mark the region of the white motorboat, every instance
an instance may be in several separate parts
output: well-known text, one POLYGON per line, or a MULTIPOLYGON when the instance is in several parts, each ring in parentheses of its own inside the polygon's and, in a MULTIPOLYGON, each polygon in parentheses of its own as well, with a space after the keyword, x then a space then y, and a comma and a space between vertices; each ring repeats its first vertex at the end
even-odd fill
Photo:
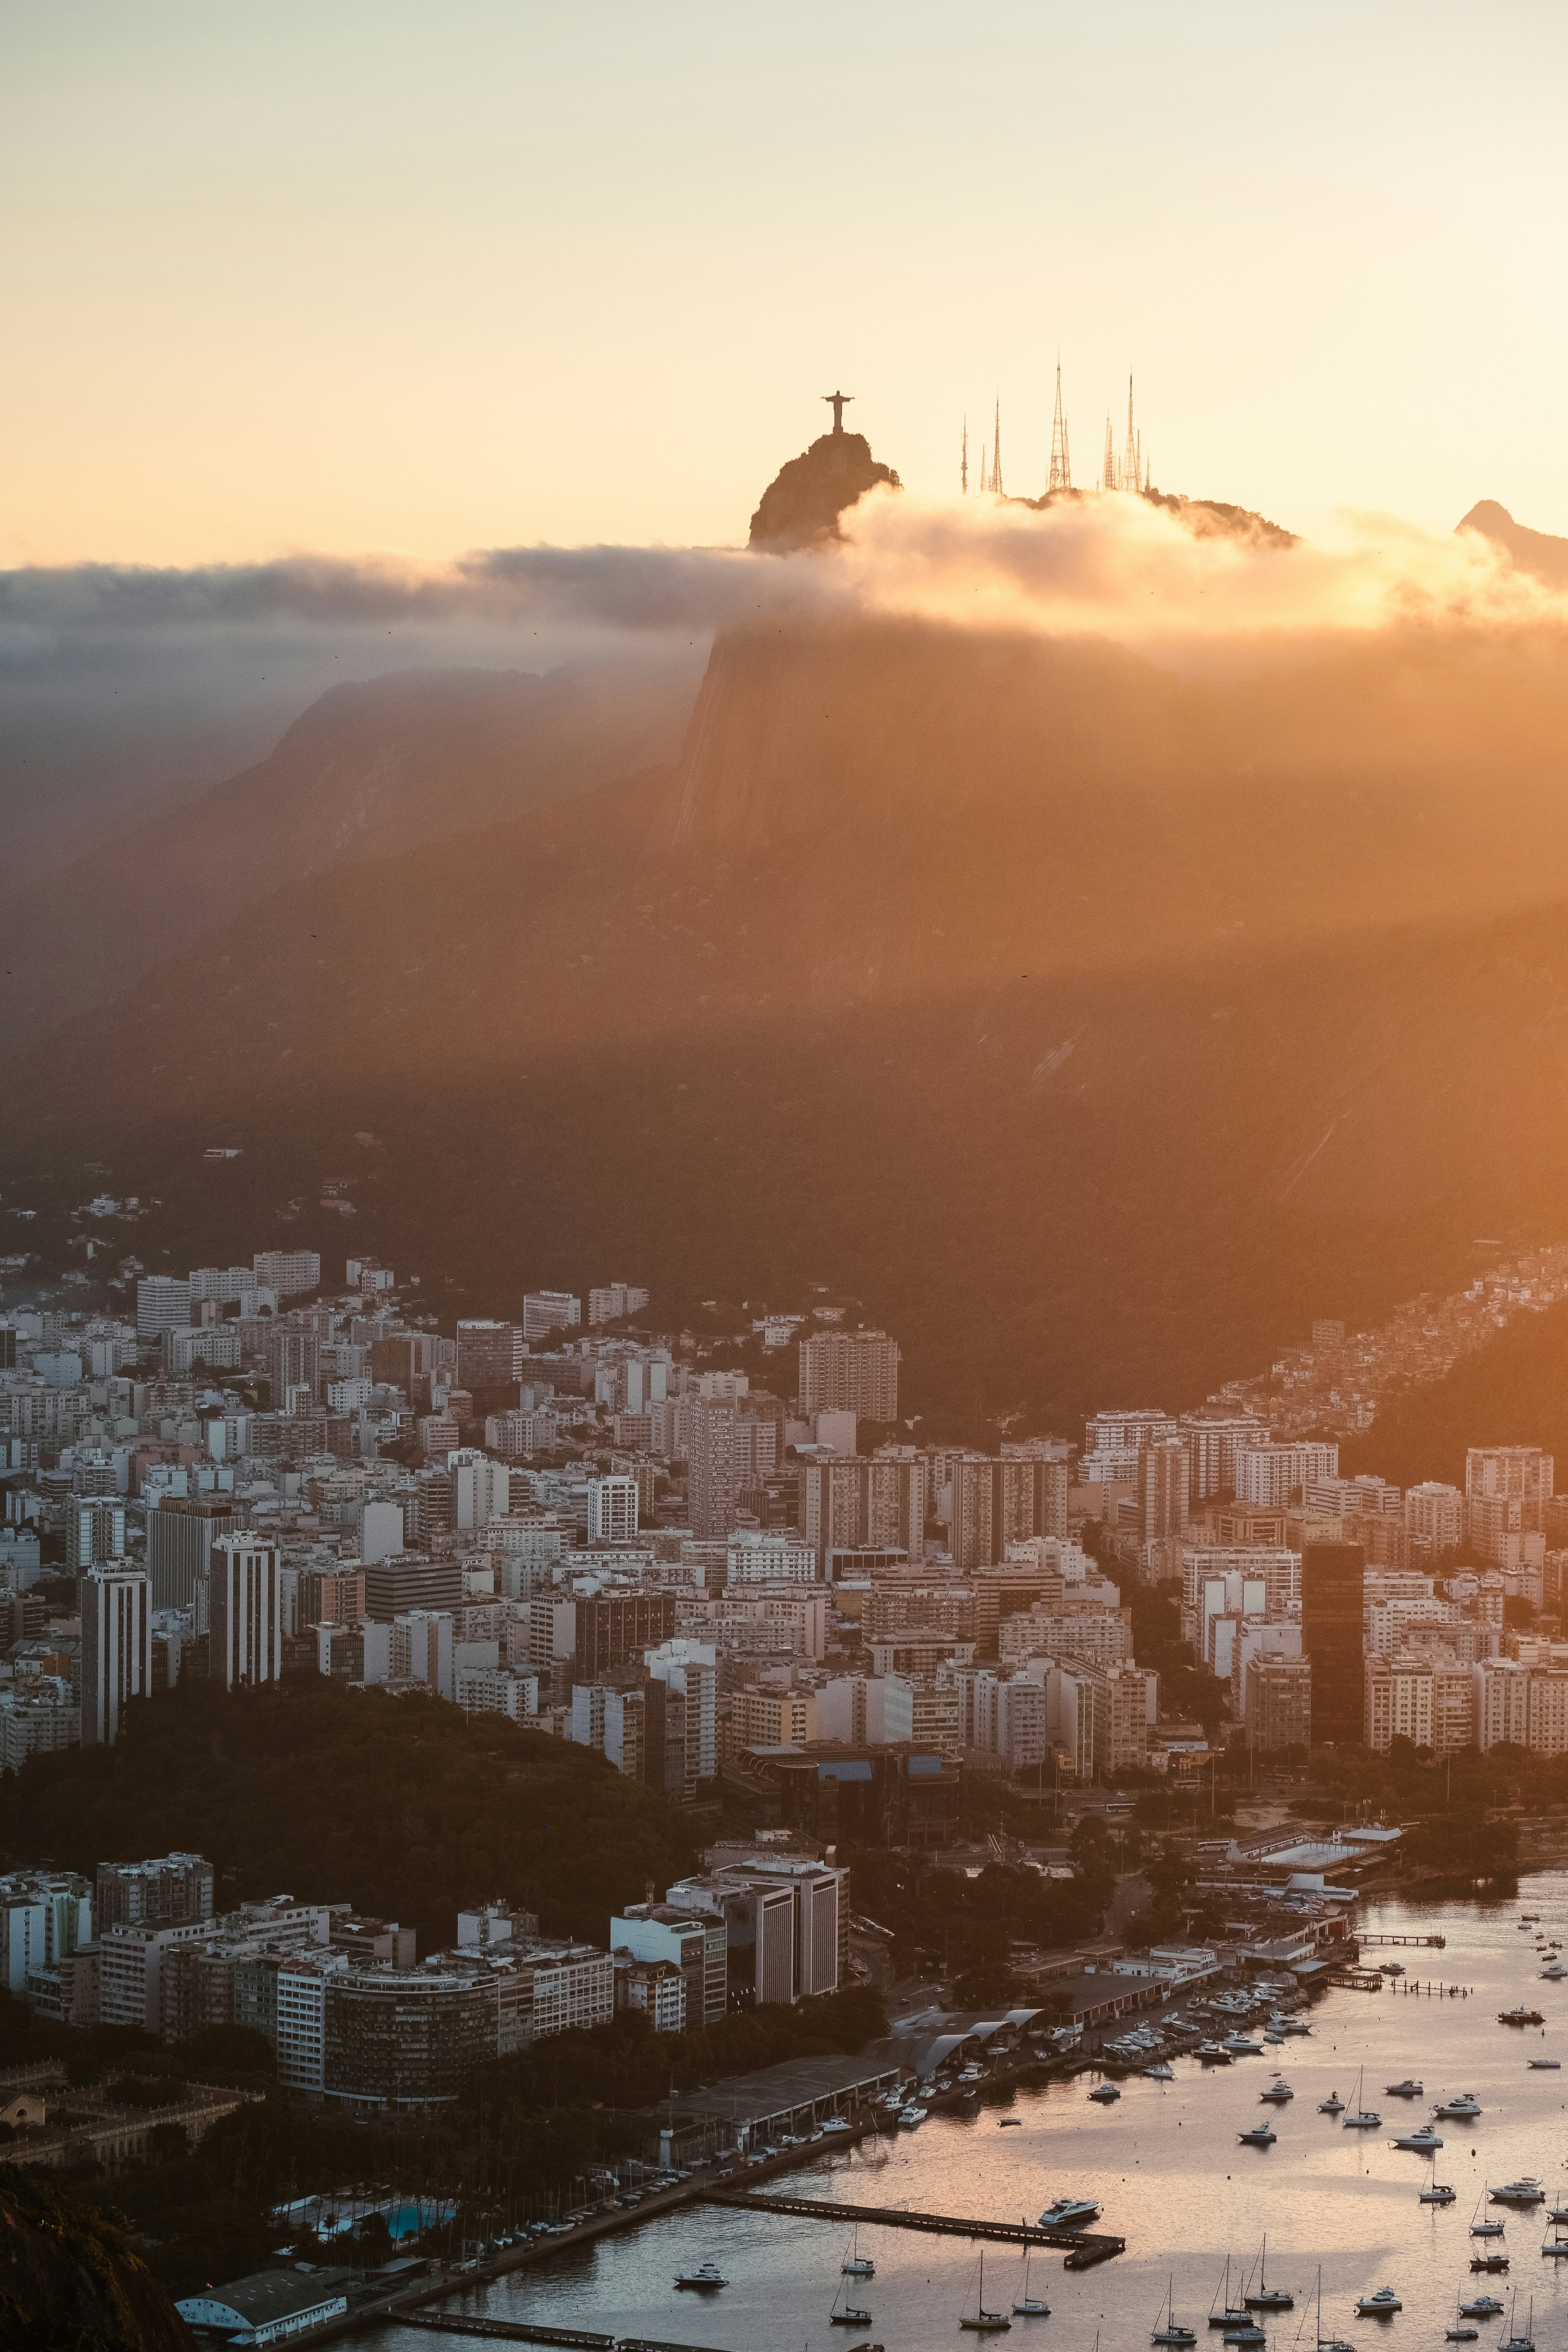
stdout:
POLYGON ((1539 2180, 1532 2177, 1523 2176, 1489 2192, 1492 2203, 1526 2208, 1545 2202, 1545 2192, 1539 2180))
POLYGON ((1163 2062, 1142 2069, 1145 2078, 1169 2083, 1174 2080, 1173 2070, 1169 2064, 1163 2062))
POLYGON ((1102 2209, 1099 2202, 1091 2200, 1059 2197, 1045 2209, 1038 2217, 1038 2227, 1048 2230, 1082 2230, 1099 2217, 1102 2209))
POLYGON ((1224 2047, 1234 2056, 1262 2054, 1262 2044, 1248 2038, 1246 2034, 1237 2032, 1225 2037, 1224 2047))
POLYGON ((1320 2104, 1318 2112, 1331 2116, 1338 2116, 1344 2111, 1344 2103, 1338 2099, 1337 2092, 1331 2094, 1329 2098, 1320 2104))
POLYGON ((898 2121, 906 2127, 915 2127, 926 2121, 928 2110, 922 2106, 916 2105, 903 2106, 899 2112, 898 2121))
POLYGON ((1501 2301, 1489 2294, 1483 2294, 1467 2302, 1461 2302, 1459 2308, 1461 2315, 1467 2317, 1492 2318, 1500 2315, 1505 2306, 1501 2301))
POLYGON ((1110 2105, 1119 2100, 1121 2094, 1119 2087, 1110 2083, 1102 2083, 1088 2095, 1089 2100, 1104 2105, 1110 2105))
POLYGON ((1562 2062, 1555 2059, 1542 2059, 1537 2058, 1527 2062, 1529 2071, 1560 2071, 1562 2062))
POLYGON ((1359 2316, 1390 2316, 1403 2309, 1402 2302, 1391 2287, 1385 2285, 1373 2293, 1360 2298, 1355 2305, 1359 2316))
POLYGON ((1445 2144, 1442 2137, 1436 2134, 1430 2125, 1424 2125, 1408 2133, 1396 2136, 1390 2144, 1395 2148, 1427 2154, 1442 2147, 1445 2144))
POLYGON ((1457 2095, 1438 2105, 1434 2111, 1438 2119, 1471 2119, 1479 2116, 1484 2110, 1473 2093, 1467 2092, 1457 2095))
POLYGON ((705 2262, 693 2272, 677 2276, 674 2284, 677 2288, 705 2293, 724 2288, 729 2283, 712 2262, 705 2262))
POLYGON ((1568 1971, 1560 1959, 1554 1958, 1540 1973, 1542 1980, 1558 1981, 1568 1976, 1568 1971))
POLYGON ((1237 2348, 1236 2352, 1257 2352, 1267 2343, 1266 2331, 1255 2322, 1247 2319, 1244 2324, 1226 2329, 1222 2336, 1222 2345, 1237 2348))
POLYGON ((1227 2064, 1232 2063, 1232 2053, 1220 2042, 1210 2040, 1198 2043, 1194 2053, 1202 2063, 1227 2064))
POLYGON ((1284 2105, 1293 2099, 1294 2094, 1290 2086, 1281 2078, 1277 2076, 1259 2096, 1260 2103, 1284 2105))
POLYGON ((1278 2136, 1266 2122, 1238 2134, 1238 2144, 1261 2148, 1270 2147, 1276 2144, 1278 2136))
POLYGON ((1385 2095, 1405 2098, 1415 2097, 1423 2095, 1424 2086, 1420 2082, 1406 2078, 1402 2082, 1385 2085, 1385 2095))

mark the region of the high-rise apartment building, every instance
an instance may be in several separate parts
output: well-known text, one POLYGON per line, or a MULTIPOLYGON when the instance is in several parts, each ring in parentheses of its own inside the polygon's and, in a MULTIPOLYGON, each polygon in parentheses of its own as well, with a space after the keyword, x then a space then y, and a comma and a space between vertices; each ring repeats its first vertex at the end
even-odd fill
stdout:
POLYGON ((582 1319, 582 1302, 578 1297, 563 1292, 540 1291, 524 1296, 522 1332, 525 1342, 531 1346, 555 1332, 578 1328, 582 1319))
POLYGON ((463 1448, 447 1451, 446 1466, 452 1495, 452 1525, 458 1531, 480 1530, 494 1519, 505 1517, 510 1510, 510 1475, 508 1466, 491 1460, 479 1449, 463 1448))
POLYGON ((1265 1509, 1281 1509, 1308 1484, 1338 1476, 1339 1450, 1336 1443, 1306 1441, 1286 1444, 1264 1443, 1237 1446, 1235 1453, 1236 1493, 1238 1502, 1265 1509))
POLYGON ((139 1278, 136 1290, 138 1339, 157 1339, 166 1330, 189 1327, 191 1320, 191 1287, 188 1278, 154 1275, 139 1278))
POLYGON ((590 1289, 588 1322, 591 1327, 619 1319, 640 1311, 648 1305, 649 1294, 647 1288, 618 1282, 590 1289))
POLYGON ((586 1538, 589 1545, 630 1541, 637 1536, 639 1521, 639 1482, 634 1475, 610 1474, 589 1478, 586 1538))
POLYGON ((651 1902, 630 1906, 610 1920, 610 1945, 613 1951, 627 1950, 635 1959, 646 1962, 667 1961, 679 1968, 686 1985, 686 2019, 689 2031, 721 2022, 727 2010, 727 1932, 721 1915, 651 1902))
POLYGON ((1255 1415, 1226 1413, 1201 1409, 1183 1415, 1177 1425, 1188 1450, 1191 1465, 1191 1494, 1194 1500, 1236 1492, 1236 1453, 1238 1445, 1253 1445, 1267 1439, 1267 1427, 1255 1415))
POLYGON ((1470 1543, 1481 1558, 1503 1569, 1518 1566, 1525 1555, 1528 1538, 1535 1538, 1537 1556, 1544 1549, 1545 1508, 1552 1496, 1554 1457, 1535 1447, 1468 1448, 1466 1467, 1466 1528, 1470 1543))
POLYGON ((126 1864, 100 1863, 97 1868, 93 1912, 99 1931, 114 1925, 152 1926, 209 1920, 214 1913, 215 1875, 212 1864, 197 1854, 175 1852, 163 1857, 126 1864))
POLYGON ((1184 1537, 1188 1528, 1192 1460, 1185 1442, 1180 1437, 1160 1437, 1148 1442, 1141 1450, 1139 1466, 1141 1540, 1147 1542, 1184 1537))
POLYGON ((83 1745, 110 1744, 119 1737, 125 1706, 132 1698, 149 1695, 152 1685, 152 1637, 149 1580, 143 1570, 115 1562, 92 1567, 79 1579, 82 1670, 81 1718, 83 1745))
POLYGON ((74 1496, 66 1506, 67 1565, 77 1570, 100 1563, 122 1559, 125 1551, 125 1505, 117 1496, 74 1496))
POLYGON ((288 1411, 291 1396, 303 1390, 312 1403, 320 1399, 320 1339, 316 1333, 286 1326, 268 1331, 266 1345, 267 1366, 273 1410, 288 1411))
MULTIPOLYGON (((929 1498, 929 1464, 911 1449, 899 1448, 866 1457, 807 1462, 801 1473, 801 1528, 803 1538, 823 1563, 833 1551, 858 1549, 900 1550, 919 1561, 922 1549, 929 1498)), ((1054 1473, 1058 1465, 1021 1465, 1054 1473)))
POLYGON ((471 1393, 511 1387, 515 1381, 518 1332, 510 1322, 475 1318, 457 1322, 457 1369, 458 1384, 471 1393))
POLYGON ((1257 1749, 1274 1750, 1290 1747, 1309 1748, 1311 1738, 1311 1666, 1308 1657, 1266 1654, 1253 1661, 1247 1676, 1246 1717, 1247 1746, 1257 1749))
POLYGON ((690 1524, 698 1538, 722 1538, 736 1526, 742 1492, 753 1488, 776 1466, 779 1426, 772 1416, 747 1412, 734 1402, 695 1399, 686 1406, 687 1451, 690 1524))
POLYGON ((574 1677, 581 1683, 642 1661, 643 1654, 668 1641, 675 1633, 676 1596, 672 1591, 604 1591, 577 1598, 574 1602, 574 1677))
POLYGON ((282 1673, 282 1604, 281 1563, 275 1540, 247 1531, 216 1536, 209 1549, 208 1574, 209 1675, 226 1688, 279 1680, 282 1673))
POLYGON ((1470 1669, 1475 1696, 1475 1743, 1483 1752, 1501 1744, 1526 1746, 1529 1737, 1529 1670, 1511 1659, 1489 1658, 1477 1661, 1470 1669))
POLYGON ((1323 1543, 1305 1546, 1301 1569, 1302 1643, 1311 1667, 1312 1746, 1353 1744, 1363 1738, 1365 1717, 1363 1656, 1365 1554, 1358 1544, 1323 1543))
POLYGON ((280 1298, 303 1294, 319 1288, 321 1282, 321 1258, 318 1253, 304 1251, 289 1252, 271 1251, 256 1253, 253 1258, 253 1272, 258 1284, 275 1290, 280 1298))
POLYGON ((870 1422, 889 1423, 898 1418, 898 1385, 900 1353, 898 1342, 880 1331, 847 1331, 828 1328, 798 1342, 800 1406, 806 1420, 824 1411, 845 1411, 870 1422))
POLYGON ((1430 1480, 1409 1487, 1404 1496, 1404 1521, 1409 1549, 1415 1557, 1428 1560, 1457 1549, 1465 1535, 1465 1496, 1458 1487, 1430 1480))

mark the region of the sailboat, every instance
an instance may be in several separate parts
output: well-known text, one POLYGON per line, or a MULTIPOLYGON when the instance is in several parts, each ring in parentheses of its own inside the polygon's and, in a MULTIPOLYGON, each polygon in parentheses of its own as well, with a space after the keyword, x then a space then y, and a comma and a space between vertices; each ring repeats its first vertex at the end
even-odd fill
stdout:
POLYGON ((1483 2220, 1478 2218, 1489 2192, 1489 2185, 1484 2183, 1481 2196, 1478 2202, 1469 2228, 1469 2235, 1479 2238, 1501 2238, 1506 2231, 1503 2221, 1490 2219, 1483 2220))
POLYGON ((1450 2342, 1472 2342, 1478 2340, 1479 2331, 1473 2326, 1466 2325, 1462 2297, 1457 2294, 1454 2324, 1447 2330, 1447 2340, 1450 2342))
POLYGON ((1032 2249, 1026 2247, 1021 2287, 1019 2294, 1013 2301, 1012 2309, 1015 2315, 1048 2316, 1050 2307, 1044 2298, 1032 2294, 1030 2287, 1030 2264, 1032 2249))
POLYGON ((1227 2254, 1222 2287, 1216 2290, 1208 2316, 1208 2326, 1229 2330, 1248 2325, 1248 2314, 1244 2306, 1234 2306, 1230 2304, 1228 2286, 1230 2262, 1227 2254))
POLYGON ((1278 2288, 1270 2289, 1267 2286, 1266 2271, 1267 2237, 1265 2233, 1258 2259, 1258 2284, 1256 2291, 1245 2292, 1242 2300, 1247 2309, 1253 2311, 1275 2312, 1285 2311, 1294 2307, 1294 2296, 1288 2291, 1278 2288))
POLYGON ((1165 2324, 1163 2328, 1157 2324, 1151 2336, 1151 2345, 1167 2347, 1178 2347, 1180 2352, 1196 2344, 1195 2331, 1176 2322, 1173 2314, 1173 2274, 1169 2283, 1165 2311, 1165 2324))
POLYGON ((983 2251, 979 2259, 978 2284, 975 2311, 960 2316, 961 2330, 985 2333, 1004 2332, 1010 2329, 1011 2320, 999 2310, 988 2310, 984 2304, 984 2254, 983 2251))
POLYGON ((1553 2234, 1542 2240, 1542 2252, 1543 2256, 1561 2258, 1568 2257, 1568 2236, 1564 2235, 1563 2226, 1559 2220, 1555 2227, 1553 2234))
POLYGON ((1321 2267, 1320 2264, 1316 2288, 1316 2311, 1315 2319, 1317 2352, 1355 2352, 1354 2347, 1337 2336, 1325 2338, 1321 2332, 1321 2267))
POLYGON ((1500 2344, 1497 2352, 1536 2352, 1532 2333, 1533 2302, 1532 2297, 1529 2306, 1529 2318, 1525 2331, 1521 2335, 1517 2329, 1515 2320, 1517 2292, 1516 2288, 1510 2304, 1510 2336, 1500 2344))
POLYGON ((830 2312, 830 2324, 837 2326, 868 2326, 872 2315, 869 2311, 849 2301, 849 2289, 847 2284, 842 2284, 830 2312))
POLYGON ((859 2256, 858 2245, 858 2223, 852 2235, 850 2250, 841 2264, 841 2275, 869 2278, 875 2275, 875 2264, 873 2259, 859 2256))
POLYGON ((1362 2105, 1363 2068, 1358 2072, 1353 2105, 1344 2115, 1342 2127, 1356 2129, 1381 2128, 1381 2115, 1362 2105))

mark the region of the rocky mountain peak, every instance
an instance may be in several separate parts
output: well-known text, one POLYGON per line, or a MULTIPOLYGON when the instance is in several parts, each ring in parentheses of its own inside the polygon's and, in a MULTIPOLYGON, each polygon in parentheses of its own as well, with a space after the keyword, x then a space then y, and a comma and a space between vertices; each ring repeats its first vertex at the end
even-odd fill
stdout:
POLYGON ((820 436, 800 456, 786 462, 763 494, 750 527, 750 544, 780 551, 840 537, 839 516, 868 490, 880 483, 901 488, 897 472, 874 458, 864 435, 836 429, 820 436))

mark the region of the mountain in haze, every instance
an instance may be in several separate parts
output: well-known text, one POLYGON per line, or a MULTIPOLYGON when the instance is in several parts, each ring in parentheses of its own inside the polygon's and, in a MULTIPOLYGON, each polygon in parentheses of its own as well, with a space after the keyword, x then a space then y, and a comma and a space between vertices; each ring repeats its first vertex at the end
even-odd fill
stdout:
POLYGON ((1492 500, 1481 500, 1468 512, 1457 528, 1476 530, 1507 549, 1518 565, 1554 586, 1568 586, 1568 539, 1540 532, 1516 522, 1505 508, 1492 500))
POLYGON ((1268 1357, 1317 1311, 1364 1319, 1415 1291, 1465 1278, 1474 1235, 1568 1230, 1568 672, 1554 632, 1390 631, 1274 677, 1180 678, 1115 646, 843 619, 724 633, 715 646, 677 757, 471 832, 319 864, 193 933, 107 1013, 65 1024, 5 1073, 29 1119, 7 1139, 15 1181, 68 1187, 89 1157, 164 1206, 137 1252, 250 1250, 276 1234, 420 1271, 437 1303, 504 1313, 539 1284, 580 1286, 613 1263, 652 1283, 660 1317, 833 1286, 906 1342, 909 1410, 979 1422, 1002 1409, 1057 1422, 1117 1396, 1180 1405, 1268 1357), (352 1222, 310 1206, 326 1177, 349 1187, 352 1222), (244 1148, 217 1173, 200 1156, 214 1140, 244 1148))
POLYGON ((515 671, 407 671, 330 690, 311 705, 262 761, 230 781, 185 794, 4 902, 4 1020, 13 1044, 42 1034, 66 1015, 113 999, 143 971, 251 903, 329 867, 347 866, 443 837, 470 834, 630 770, 668 764, 678 750, 699 673, 689 654, 642 656, 535 676, 515 671))

